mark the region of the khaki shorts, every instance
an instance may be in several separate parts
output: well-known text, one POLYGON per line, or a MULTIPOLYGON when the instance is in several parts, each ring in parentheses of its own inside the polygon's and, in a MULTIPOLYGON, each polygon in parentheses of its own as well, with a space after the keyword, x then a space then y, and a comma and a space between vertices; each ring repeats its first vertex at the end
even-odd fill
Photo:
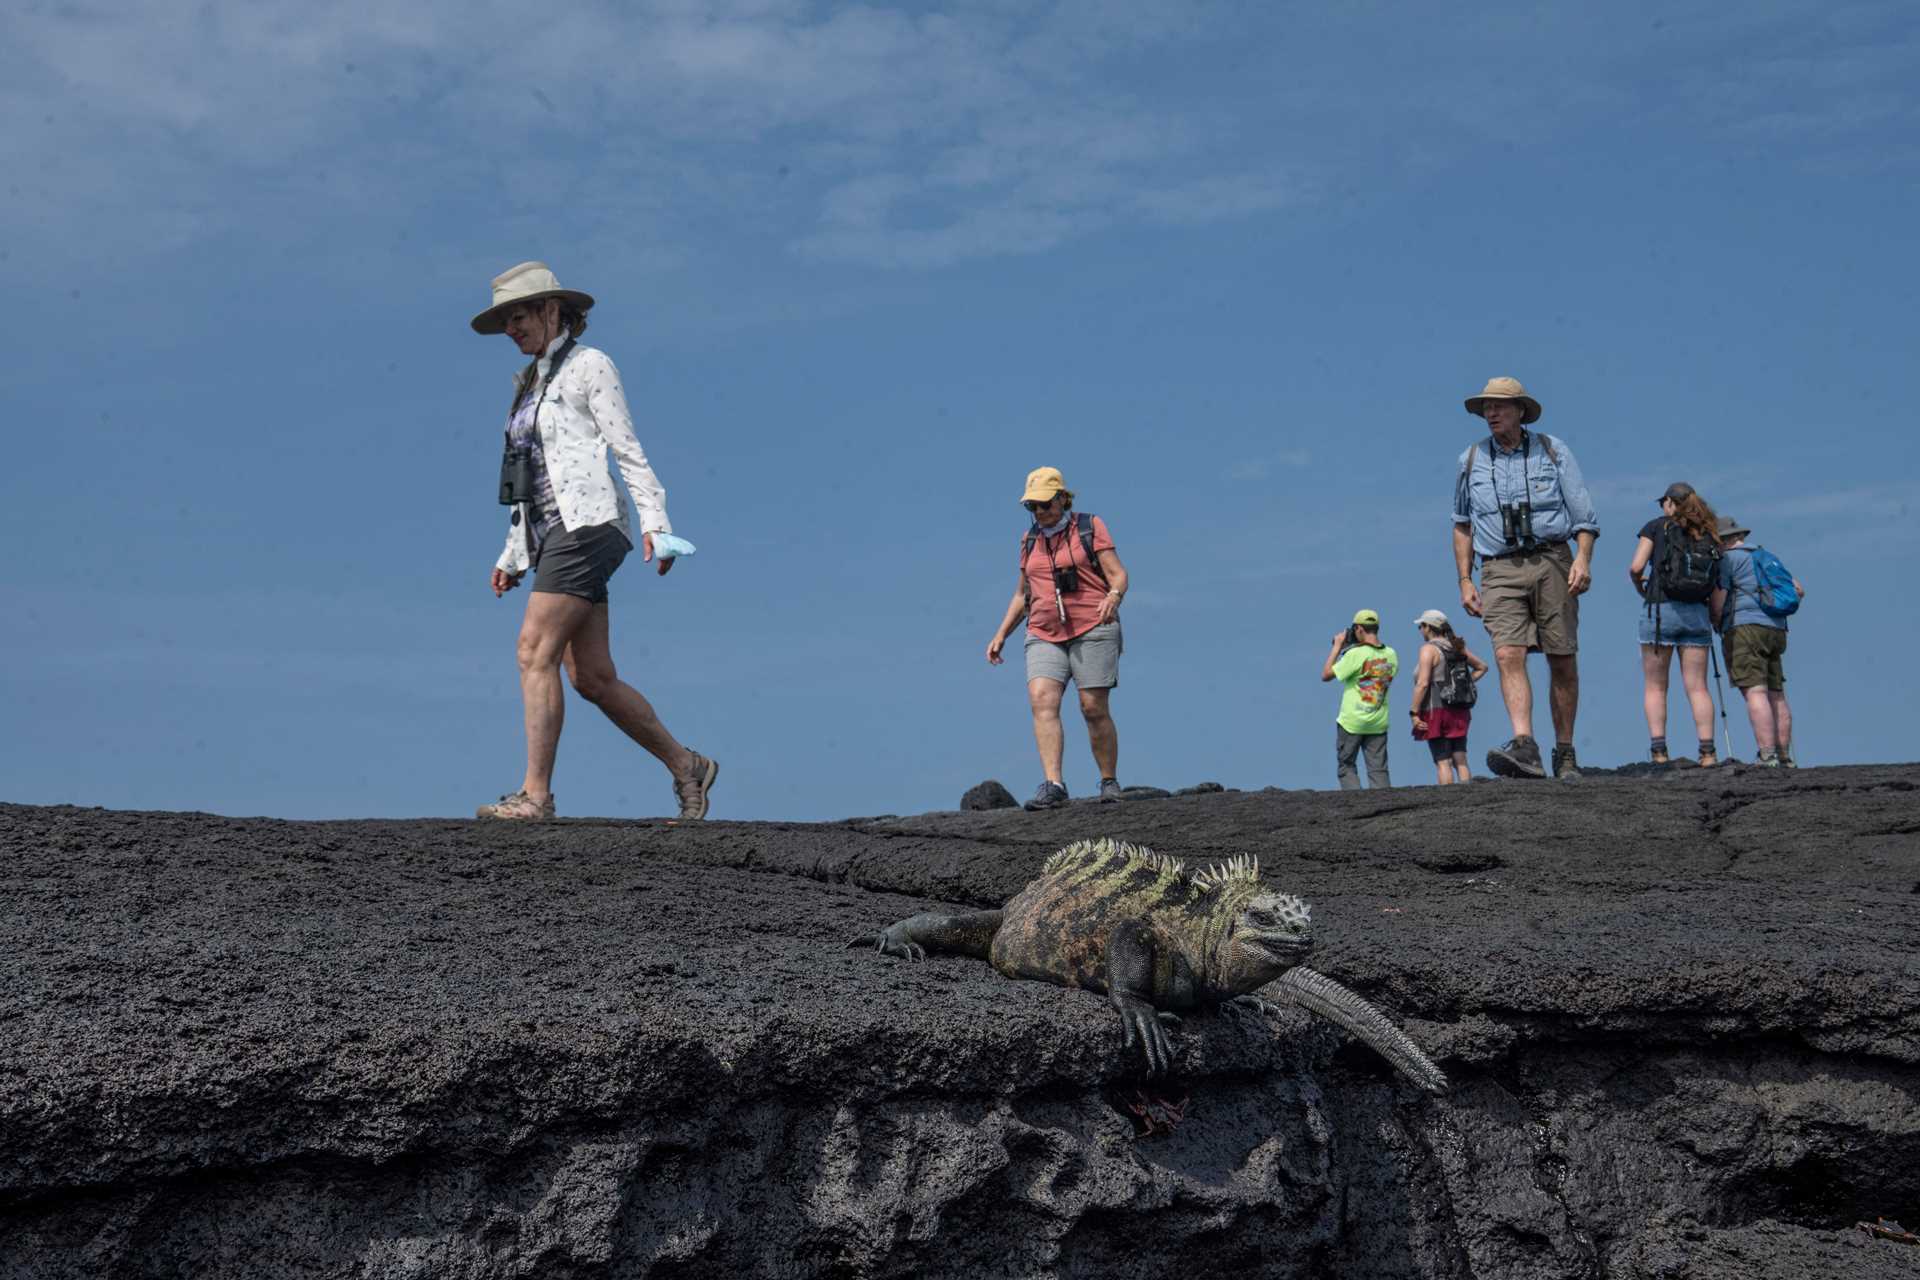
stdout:
POLYGON ((1784 691, 1783 655, 1787 648, 1788 632, 1784 629, 1756 624, 1747 624, 1733 627, 1725 637, 1724 646, 1728 677, 1735 687, 1743 690, 1763 685, 1773 691, 1784 691))
POLYGON ((1518 646, 1556 656, 1577 654, 1578 598, 1570 592, 1566 581, 1574 558, 1566 543, 1560 543, 1523 555, 1483 562, 1480 587, 1484 623, 1494 646, 1518 646))

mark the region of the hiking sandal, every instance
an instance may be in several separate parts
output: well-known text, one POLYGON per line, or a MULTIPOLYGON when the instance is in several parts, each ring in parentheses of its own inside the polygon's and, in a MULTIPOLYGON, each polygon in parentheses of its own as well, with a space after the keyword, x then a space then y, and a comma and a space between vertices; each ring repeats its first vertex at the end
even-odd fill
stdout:
POLYGON ((556 813, 554 798, 551 794, 543 804, 536 804, 523 789, 501 797, 498 801, 480 806, 476 811, 476 818, 525 821, 540 821, 553 819, 556 813))

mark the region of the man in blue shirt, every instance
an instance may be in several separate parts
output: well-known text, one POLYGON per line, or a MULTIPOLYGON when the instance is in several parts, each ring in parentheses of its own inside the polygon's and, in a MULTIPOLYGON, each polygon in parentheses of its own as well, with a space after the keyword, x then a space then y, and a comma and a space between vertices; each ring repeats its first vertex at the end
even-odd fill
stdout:
POLYGON ((1541 417, 1541 406, 1515 378, 1497 377, 1465 402, 1466 412, 1486 419, 1490 437, 1469 447, 1459 458, 1453 509, 1453 546, 1464 610, 1486 622, 1514 737, 1487 755, 1489 769, 1500 776, 1540 778, 1547 773, 1532 732, 1533 696, 1526 662, 1529 652, 1544 652, 1549 667, 1551 716, 1557 736, 1551 765, 1556 778, 1579 778, 1573 739, 1579 692, 1577 661, 1578 597, 1591 587, 1591 552, 1599 531, 1596 513, 1574 456, 1562 440, 1524 429, 1541 417), (1476 556, 1482 567, 1479 590, 1471 574, 1476 556))
MULTIPOLYGON (((1709 606, 1714 623, 1723 633, 1728 678, 1744 695, 1756 746, 1758 766, 1795 768, 1792 750, 1792 717, 1784 689, 1783 659, 1789 633, 1786 619, 1769 614, 1761 605, 1759 580, 1745 539, 1752 530, 1730 517, 1720 518, 1719 529, 1723 552, 1709 606)), ((1804 599, 1805 589, 1796 577, 1794 589, 1804 599)))

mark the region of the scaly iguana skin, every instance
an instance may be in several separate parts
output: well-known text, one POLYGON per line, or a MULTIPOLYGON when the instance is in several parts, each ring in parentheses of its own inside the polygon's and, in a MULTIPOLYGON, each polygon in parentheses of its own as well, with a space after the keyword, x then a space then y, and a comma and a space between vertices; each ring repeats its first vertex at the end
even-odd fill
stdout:
POLYGON ((918 915, 848 943, 917 962, 933 951, 985 958, 1001 973, 1107 994, 1122 1017, 1125 1053, 1140 1043, 1150 1076, 1168 1071, 1173 1050, 1164 1024, 1179 1024, 1173 1011, 1237 1002, 1269 1013, 1274 1007, 1253 992, 1273 982, 1273 992, 1352 1031, 1429 1093, 1445 1092, 1446 1078, 1409 1038, 1364 999, 1302 964, 1312 947, 1308 905, 1298 898, 1262 888, 1256 860, 1239 858, 1189 874, 1181 862, 1136 846, 1105 839, 1075 842, 1050 857, 1040 875, 998 911, 918 915))

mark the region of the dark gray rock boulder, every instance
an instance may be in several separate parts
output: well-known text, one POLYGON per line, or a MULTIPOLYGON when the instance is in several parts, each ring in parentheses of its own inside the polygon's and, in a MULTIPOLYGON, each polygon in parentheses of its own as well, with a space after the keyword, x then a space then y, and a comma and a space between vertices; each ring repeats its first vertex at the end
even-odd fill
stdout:
POLYGON ((1001 809, 1018 808, 1020 803, 998 780, 987 780, 971 788, 963 795, 960 806, 962 811, 973 812, 1001 809))
POLYGON ((573 820, 536 826, 449 821, 312 823, 0 806, 0 1276, 374 1277, 1248 1275, 1333 1278, 1913 1280, 1917 1251, 1855 1232, 1857 1221, 1920 1215, 1920 963, 1913 921, 1920 870, 1920 766, 1595 778, 1581 785, 1202 795, 1037 813, 952 813, 817 824, 573 820), (1178 1030, 1176 1072, 1157 1092, 1186 1106, 1172 1133, 1142 1136, 1140 1083, 1108 1002, 946 956, 908 965, 844 946, 853 935, 925 909, 1002 903, 1061 842, 1107 833, 1200 861, 1253 854, 1267 880, 1313 903, 1319 969, 1372 999, 1433 1054, 1455 1085, 1444 1098, 1422 1096, 1346 1035, 1304 1014, 1196 1013, 1178 1030))

